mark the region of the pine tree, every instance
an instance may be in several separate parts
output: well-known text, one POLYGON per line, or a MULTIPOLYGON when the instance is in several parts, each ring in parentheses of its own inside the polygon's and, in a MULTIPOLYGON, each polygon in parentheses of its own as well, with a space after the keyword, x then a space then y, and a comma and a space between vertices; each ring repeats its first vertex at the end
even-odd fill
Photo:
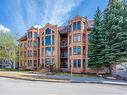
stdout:
POLYGON ((106 36, 106 41, 105 48, 102 52, 102 54, 105 54, 105 59, 104 61, 105 65, 109 67, 110 73, 111 71, 110 65, 111 67, 111 65, 117 63, 115 62, 121 59, 121 58, 125 58, 127 55, 127 16, 126 18, 127 14, 126 11, 127 9, 126 4, 127 6, 126 2, 123 2, 117 1, 113 3, 112 6, 111 6, 105 10, 105 11, 103 19, 103 27, 102 27, 104 32, 106 33, 105 38, 106 36))
POLYGON ((102 14, 100 10, 99 9, 98 7, 94 18, 94 26, 93 30, 90 34, 91 40, 89 42, 89 66, 93 68, 100 68, 101 64, 100 55, 102 45, 100 44, 102 39, 101 38, 101 33, 100 35, 101 31, 100 33, 101 29, 101 24, 102 14))

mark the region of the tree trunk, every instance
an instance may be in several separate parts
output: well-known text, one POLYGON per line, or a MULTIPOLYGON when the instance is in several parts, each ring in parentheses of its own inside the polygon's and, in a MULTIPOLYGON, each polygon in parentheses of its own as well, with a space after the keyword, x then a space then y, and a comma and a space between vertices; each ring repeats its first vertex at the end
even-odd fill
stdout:
POLYGON ((112 70, 111 65, 108 66, 109 70, 109 73, 112 77, 112 70))
POLYGON ((97 68, 96 71, 96 76, 100 75, 99 74, 99 68, 97 68))

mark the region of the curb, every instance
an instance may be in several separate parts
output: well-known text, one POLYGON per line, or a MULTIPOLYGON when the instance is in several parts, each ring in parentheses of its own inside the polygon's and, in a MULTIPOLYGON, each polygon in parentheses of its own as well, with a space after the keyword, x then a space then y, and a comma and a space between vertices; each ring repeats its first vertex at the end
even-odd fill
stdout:
POLYGON ((103 84, 114 85, 127 86, 127 82, 126 84, 120 83, 119 82, 117 83, 105 82, 101 82, 89 81, 85 81, 81 82, 77 81, 71 81, 71 83, 85 83, 98 84, 103 84))
POLYGON ((62 83, 72 83, 68 80, 60 80, 62 81, 54 79, 47 80, 49 79, 42 80, 44 79, 40 80, 33 79, 21 78, 14 77, 6 76, 0 76, 0 77, 7 78, 16 79, 29 81, 36 81, 45 82, 49 82, 62 83))
POLYGON ((36 80, 33 79, 21 78, 19 78, 7 76, 0 76, 0 77, 7 78, 16 79, 30 81, 35 81, 44 82, 48 82, 61 83, 84 83, 97 84, 103 84, 114 85, 127 86, 127 83, 123 84, 125 83, 119 83, 121 82, 116 83, 108 82, 101 82, 89 81, 85 81, 81 82, 77 81, 63 80, 59 81, 61 80, 58 80, 54 79, 56 80, 49 79, 51 80, 45 79, 47 80, 38 80, 34 79, 36 80))

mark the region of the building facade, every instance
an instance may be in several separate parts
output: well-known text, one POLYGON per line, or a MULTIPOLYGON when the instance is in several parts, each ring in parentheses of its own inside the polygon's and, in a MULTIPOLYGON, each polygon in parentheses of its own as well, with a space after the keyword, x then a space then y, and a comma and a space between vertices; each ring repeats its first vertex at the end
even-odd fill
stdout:
POLYGON ((28 30, 27 31, 24 36, 19 39, 19 56, 20 54, 19 61, 19 68, 24 69, 45 69, 50 68, 48 67, 52 64, 56 65, 54 67, 56 71, 64 71, 69 72, 71 71, 77 73, 89 72, 90 69, 88 67, 88 31, 90 30, 88 25, 89 25, 88 21, 86 17, 77 16, 73 19, 68 21, 68 25, 66 26, 62 26, 58 27, 57 25, 53 25, 48 23, 43 27, 39 28, 32 27, 28 30))

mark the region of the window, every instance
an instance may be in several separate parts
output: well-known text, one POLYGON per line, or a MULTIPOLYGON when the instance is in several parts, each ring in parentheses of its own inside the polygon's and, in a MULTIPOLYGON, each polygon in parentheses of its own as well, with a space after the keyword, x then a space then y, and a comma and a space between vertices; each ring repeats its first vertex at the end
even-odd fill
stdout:
POLYGON ((52 60, 52 64, 56 63, 55 62, 53 57, 52 60))
POLYGON ((30 48, 32 45, 32 41, 30 41, 30 48))
POLYGON ((42 46, 44 46, 44 37, 42 37, 42 46))
POLYGON ((26 57, 26 51, 24 51, 24 57, 26 57))
POLYGON ((87 67, 85 65, 85 59, 83 59, 83 68, 87 67))
POLYGON ((46 57, 50 57, 51 55, 51 48, 50 47, 46 47, 46 57))
POLYGON ((76 54, 76 46, 74 46, 73 50, 73 54, 76 54))
POLYGON ((44 64, 44 59, 42 57, 42 64, 44 64))
POLYGON ((70 46, 69 50, 69 54, 71 57, 72 53, 72 50, 70 46))
POLYGON ((55 42, 54 39, 54 35, 52 35, 52 44, 53 46, 55 42))
POLYGON ((42 48, 42 58, 44 55, 44 48, 42 48))
POLYGON ((81 47, 79 45, 78 48, 77 54, 81 54, 81 47))
POLYGON ((81 28, 81 22, 79 20, 77 23, 77 29, 80 30, 81 28))
POLYGON ((46 34, 51 34, 51 29, 47 28, 46 30, 46 34))
POLYGON ((72 28, 70 24, 69 29, 69 31, 72 32, 72 28))
POLYGON ((81 39, 80 34, 74 34, 74 42, 82 40, 81 39))
POLYGON ((42 36, 44 36, 44 32, 43 31, 42 36))
POLYGON ((45 40, 45 44, 48 45, 52 44, 51 43, 51 36, 46 36, 45 40))
POLYGON ((78 67, 81 67, 81 61, 82 60, 78 59, 78 67))
POLYGON ((46 65, 49 65, 50 63, 50 58, 46 58, 46 65))
POLYGON ((77 41, 80 41, 81 37, 80 38, 80 34, 77 34, 77 41))
POLYGON ((55 50, 53 46, 52 48, 52 54, 53 58, 55 54, 55 50))
POLYGON ((32 57, 32 50, 30 50, 30 57, 32 57))
POLYGON ((76 22, 74 22, 73 25, 73 29, 75 32, 76 28, 76 22))
POLYGON ((78 35, 74 34, 74 38, 73 39, 75 43, 77 40, 77 36, 78 35))
POLYGON ((37 60, 34 60, 34 64, 37 64, 37 60))
POLYGON ((28 50, 28 57, 32 57, 32 50, 28 50))
POLYGON ((28 47, 31 47, 32 45, 32 43, 31 45, 32 41, 28 41, 28 47))
POLYGON ((70 35, 70 39, 69 43, 71 44, 72 38, 70 35))
POLYGON ((24 42, 24 48, 28 47, 27 46, 26 42, 25 44, 24 42))
POLYGON ((56 32, 52 31, 53 34, 56 32))
POLYGON ((73 65, 75 68, 76 66, 76 60, 74 60, 73 65))
POLYGON ((34 47, 37 47, 37 41, 34 41, 34 47))
POLYGON ((28 66, 32 66, 32 60, 28 60, 28 66))
POLYGON ((37 57, 37 52, 38 51, 34 50, 34 57, 37 57))
POLYGON ((37 60, 34 60, 34 66, 37 66, 37 60))
POLYGON ((35 31, 34 33, 34 37, 36 40, 37 36, 37 33, 35 31))
POLYGON ((28 38, 32 38, 32 32, 28 32, 28 38))
POLYGON ((73 51, 73 52, 74 55, 79 54, 77 55, 81 54, 81 47, 79 45, 78 47, 74 46, 73 51))
POLYGON ((44 67, 44 59, 42 59, 42 62, 40 64, 43 69, 44 67))

